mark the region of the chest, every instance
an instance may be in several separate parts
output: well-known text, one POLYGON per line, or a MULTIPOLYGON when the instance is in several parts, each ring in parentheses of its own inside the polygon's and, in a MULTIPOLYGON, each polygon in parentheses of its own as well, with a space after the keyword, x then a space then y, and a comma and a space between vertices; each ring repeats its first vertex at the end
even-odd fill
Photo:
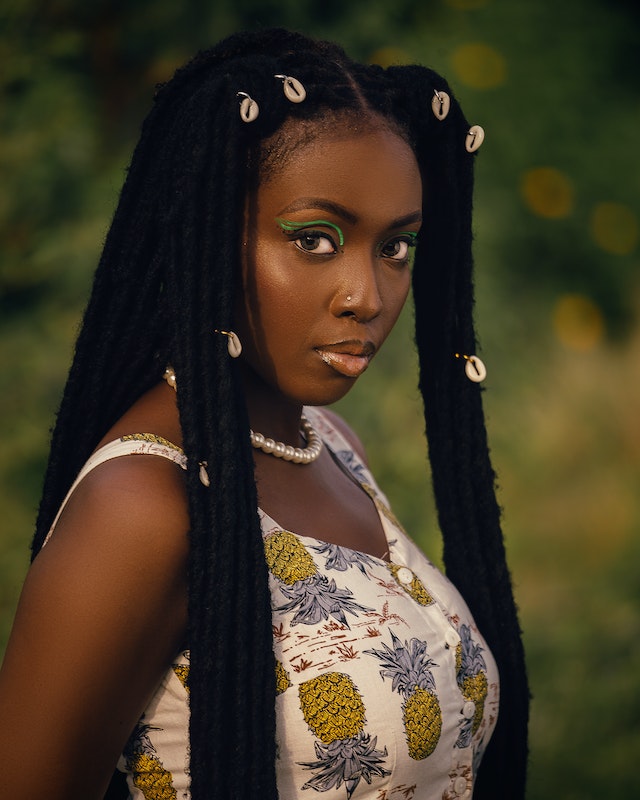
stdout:
POLYGON ((256 479, 260 508, 283 529, 305 536, 381 557, 389 550, 378 510, 373 495, 344 468, 333 453, 325 451, 317 463, 302 466, 278 461, 266 455, 260 459, 256 458, 256 479))

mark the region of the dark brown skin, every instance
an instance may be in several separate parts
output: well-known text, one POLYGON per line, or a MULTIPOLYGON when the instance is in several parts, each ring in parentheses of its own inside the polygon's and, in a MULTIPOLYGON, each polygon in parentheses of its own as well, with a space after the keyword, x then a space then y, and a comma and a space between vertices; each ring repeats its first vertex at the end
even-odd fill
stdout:
MULTIPOLYGON (((91 472, 73 493, 50 540, 28 572, 0 678, 0 778, 3 794, 15 800, 90 800, 101 799, 126 740, 174 656, 185 643, 189 521, 183 475, 177 465, 155 456, 112 459, 91 472)), ((240 303, 236 327, 244 346, 241 361, 252 428, 288 444, 303 445, 299 430, 302 405, 326 405, 343 397, 392 329, 405 301, 409 283, 409 264, 389 255, 400 232, 419 231, 422 188, 414 155, 399 136, 382 129, 374 133, 322 136, 304 146, 250 198, 244 268, 244 302, 240 303), (345 237, 342 247, 332 226, 314 226, 315 236, 303 239, 283 233, 276 216, 298 223, 321 219, 339 226, 345 237)), ((388 548, 377 513, 369 497, 351 480, 324 449, 317 462, 301 467, 260 452, 254 453, 260 506, 286 529, 382 557, 388 548)), ((152 432, 182 445, 175 392, 162 382, 141 398, 109 431, 99 446, 127 433, 152 432)), ((361 445, 336 416, 333 420, 362 455, 361 445)))

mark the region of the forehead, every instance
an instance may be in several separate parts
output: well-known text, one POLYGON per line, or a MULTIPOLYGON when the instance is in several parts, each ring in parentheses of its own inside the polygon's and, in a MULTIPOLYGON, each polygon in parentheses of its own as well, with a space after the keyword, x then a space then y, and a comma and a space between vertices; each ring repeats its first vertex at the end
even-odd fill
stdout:
POLYGON ((393 218, 421 209, 422 185, 418 165, 412 149, 400 135, 385 128, 374 130, 370 127, 361 132, 350 130, 325 131, 296 145, 262 180, 258 190, 258 197, 264 210, 274 209, 276 214, 300 198, 320 198, 332 201, 351 209, 357 216, 372 213, 373 208, 382 214, 388 211, 393 218))

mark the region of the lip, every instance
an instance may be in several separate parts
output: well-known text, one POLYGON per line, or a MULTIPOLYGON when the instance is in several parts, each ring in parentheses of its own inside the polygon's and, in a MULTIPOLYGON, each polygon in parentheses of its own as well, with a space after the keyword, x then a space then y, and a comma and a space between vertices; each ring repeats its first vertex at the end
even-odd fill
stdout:
POLYGON ((375 345, 370 341, 349 340, 320 346, 314 348, 324 362, 341 375, 351 378, 357 378, 367 369, 376 349, 375 345))

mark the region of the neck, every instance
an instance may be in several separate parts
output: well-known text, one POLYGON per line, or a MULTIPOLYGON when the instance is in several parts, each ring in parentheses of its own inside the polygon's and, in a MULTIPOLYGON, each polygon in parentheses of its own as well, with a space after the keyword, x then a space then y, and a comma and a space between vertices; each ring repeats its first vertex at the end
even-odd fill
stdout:
POLYGON ((302 413, 302 405, 288 401, 270 387, 248 367, 243 370, 246 403, 251 427, 253 431, 261 433, 267 437, 296 446, 301 444, 300 425, 302 413))

